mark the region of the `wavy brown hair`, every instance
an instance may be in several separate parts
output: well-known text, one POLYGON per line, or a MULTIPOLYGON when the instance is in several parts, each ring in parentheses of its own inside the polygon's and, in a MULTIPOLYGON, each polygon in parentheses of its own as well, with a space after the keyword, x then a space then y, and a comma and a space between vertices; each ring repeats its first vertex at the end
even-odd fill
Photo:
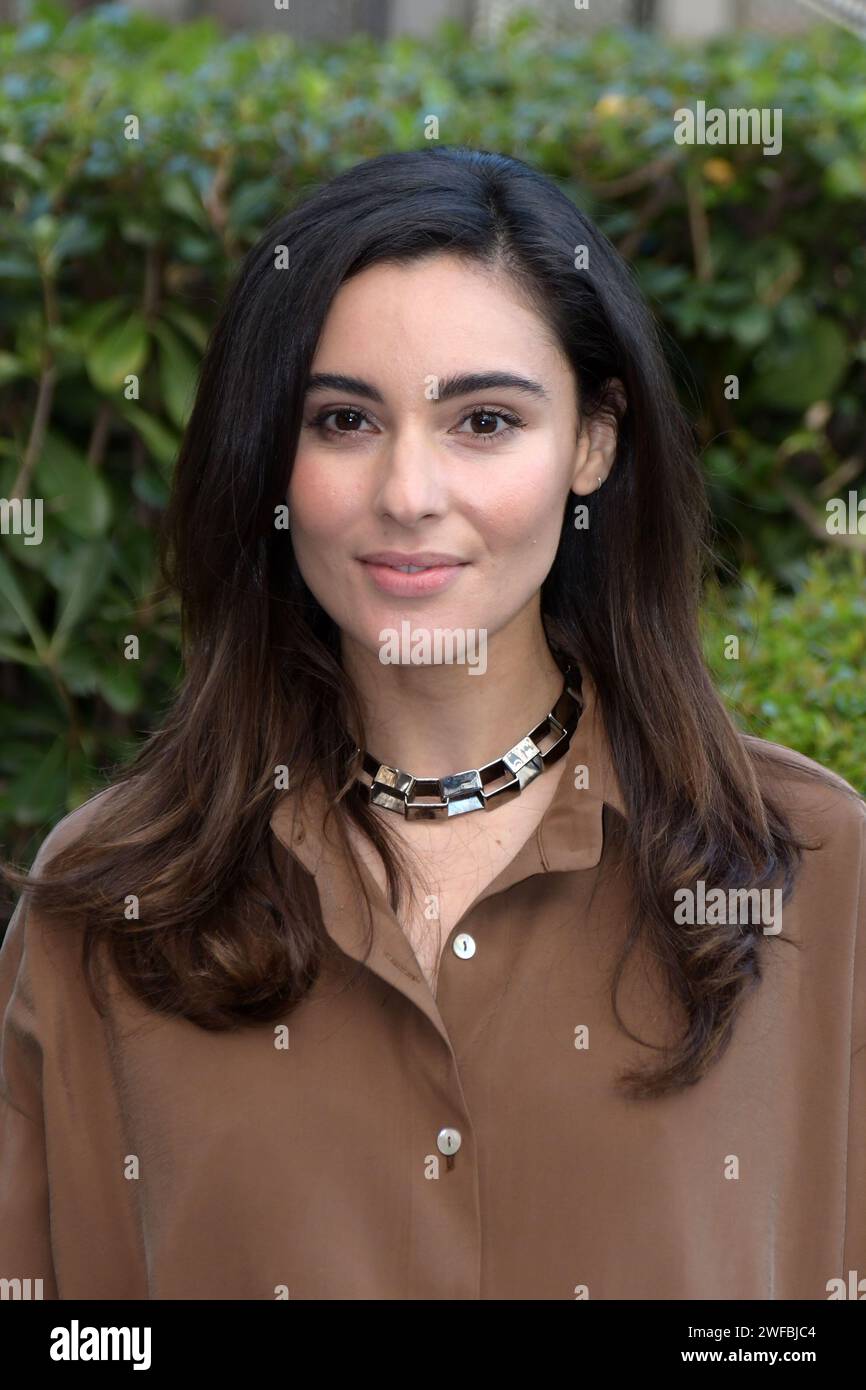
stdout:
POLYGON ((94 947, 103 942, 122 981, 145 1004, 215 1030, 284 1017, 310 990, 328 947, 313 879, 268 830, 276 799, 274 769, 286 764, 301 796, 316 774, 327 789, 334 824, 366 902, 346 826, 353 820, 383 856, 391 906, 398 912, 410 893, 407 865, 355 782, 357 746, 367 744, 360 700, 340 662, 339 632, 301 580, 289 533, 274 527, 275 507, 284 502, 301 424, 306 379, 331 301, 341 284, 370 265, 455 253, 512 277, 549 326, 574 370, 581 418, 613 408, 607 383, 621 380, 629 406, 619 425, 616 462, 605 488, 588 499, 590 526, 578 533, 565 506, 557 555, 540 594, 550 646, 593 678, 629 812, 624 841, 634 883, 634 920, 612 987, 614 1009, 621 970, 638 937, 644 934, 688 1020, 683 1037, 654 1071, 632 1070, 619 1080, 634 1097, 653 1097, 695 1082, 725 1050, 743 997, 760 979, 761 926, 719 925, 694 937, 673 924, 674 891, 701 878, 716 887, 779 883, 790 894, 803 849, 784 813, 758 786, 762 744, 737 732, 711 682, 702 657, 698 621, 702 579, 710 558, 707 499, 692 430, 680 405, 653 322, 626 264, 598 229, 553 182, 516 159, 456 146, 368 159, 323 185, 273 223, 246 256, 206 348, 193 410, 180 451, 162 541, 162 572, 181 597, 184 673, 173 705, 75 839, 48 860, 39 878, 4 869, 10 883, 25 886, 47 922, 83 924, 83 965, 96 1006, 94 947), (126 920, 123 901, 133 889, 140 898, 141 919, 126 920), (589 247, 589 269, 574 268, 577 246, 589 247), (288 268, 274 268, 277 246, 288 247, 288 268))

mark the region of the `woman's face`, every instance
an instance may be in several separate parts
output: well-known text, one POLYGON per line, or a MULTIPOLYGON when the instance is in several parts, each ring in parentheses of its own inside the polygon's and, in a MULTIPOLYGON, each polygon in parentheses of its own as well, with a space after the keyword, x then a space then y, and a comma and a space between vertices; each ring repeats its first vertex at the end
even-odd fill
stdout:
POLYGON ((612 462, 615 439, 607 425, 595 424, 578 439, 575 377, 544 323, 508 280, 448 254, 422 262, 374 265, 342 286, 333 301, 315 355, 288 497, 293 548, 306 585, 349 641, 379 655, 384 631, 398 629, 407 618, 413 629, 484 629, 486 644, 499 634, 518 633, 529 615, 538 622, 538 592, 555 559, 568 492, 591 493, 612 462), (453 562, 414 578, 363 559, 380 551, 396 552, 398 558, 430 551, 453 562), (496 373, 513 380, 487 385, 458 378, 489 378, 496 373), (352 378, 351 382, 315 383, 322 376, 352 378))

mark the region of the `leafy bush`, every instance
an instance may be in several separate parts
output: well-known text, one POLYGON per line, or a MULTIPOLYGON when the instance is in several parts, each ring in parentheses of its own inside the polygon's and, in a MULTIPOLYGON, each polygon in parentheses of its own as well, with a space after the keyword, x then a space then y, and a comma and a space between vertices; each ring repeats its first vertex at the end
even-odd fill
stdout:
POLYGON ((799 564, 801 585, 793 595, 780 595, 766 576, 755 570, 745 570, 742 586, 734 590, 718 588, 709 591, 704 611, 704 651, 717 685, 740 726, 751 733, 795 749, 842 775, 859 791, 866 794, 866 588, 866 562, 862 554, 828 555, 820 552, 799 564), (731 660, 727 655, 731 635, 739 639, 738 656, 731 660))
MULTIPOLYGON (((856 486, 863 474, 866 109, 861 44, 840 27, 822 27, 787 43, 740 34, 697 51, 618 29, 548 41, 533 23, 521 19, 494 48, 471 47, 459 26, 444 25, 436 41, 350 39, 329 45, 299 45, 286 33, 224 34, 208 19, 175 26, 114 4, 77 14, 45 0, 27 7, 28 23, 0 30, 0 233, 0 381, 5 429, 0 445, 0 495, 45 498, 45 538, 39 546, 9 534, 0 547, 0 836, 12 854, 85 795, 157 722, 178 676, 177 611, 157 583, 154 539, 210 325, 239 259, 269 220, 313 184, 380 150, 422 146, 436 116, 441 141, 512 152, 551 174, 591 214, 632 262, 662 324, 704 452, 722 553, 735 565, 758 566, 768 578, 752 581, 767 612, 774 583, 792 585, 808 534, 821 534, 810 495, 856 486), (677 146, 673 112, 700 99, 722 107, 783 107, 784 150, 767 158, 754 146, 677 146), (732 373, 740 380, 740 399, 726 400, 722 383, 732 373), (130 636, 140 640, 139 660, 124 660, 130 636)), ((844 727, 831 736, 820 719, 844 719, 845 674, 818 674, 795 621, 783 659, 764 652, 747 708, 760 727, 828 756, 857 775, 844 727)), ((832 646, 848 672, 859 628, 832 646)))

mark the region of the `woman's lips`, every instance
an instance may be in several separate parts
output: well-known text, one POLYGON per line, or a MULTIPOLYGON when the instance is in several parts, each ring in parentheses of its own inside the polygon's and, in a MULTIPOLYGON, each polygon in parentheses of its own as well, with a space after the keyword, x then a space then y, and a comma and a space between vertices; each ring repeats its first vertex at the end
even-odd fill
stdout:
POLYGON ((396 596, 404 597, 424 595, 442 590, 454 582, 466 564, 438 565, 413 573, 407 573, 387 565, 363 561, 359 561, 368 573, 373 583, 383 592, 396 596))

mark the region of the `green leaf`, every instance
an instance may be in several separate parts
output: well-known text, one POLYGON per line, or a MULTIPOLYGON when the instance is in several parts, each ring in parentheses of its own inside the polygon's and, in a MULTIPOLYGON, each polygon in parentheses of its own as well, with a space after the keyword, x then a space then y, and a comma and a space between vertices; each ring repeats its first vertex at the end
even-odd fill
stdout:
POLYGON ((193 402, 198 374, 198 363, 182 341, 165 322, 154 324, 153 331, 159 342, 159 373, 162 397, 168 413, 174 424, 183 429, 187 423, 193 402))
POLYGON ((25 374, 26 370, 24 361, 19 357, 9 352, 0 351, 0 387, 25 374))
POLYGON ((772 318, 770 313, 763 305, 753 304, 735 314, 731 324, 731 332, 736 341, 746 347, 751 347, 764 340, 769 336, 772 325, 772 318))
POLYGON ((14 564, 44 576, 48 576, 58 548, 56 535, 52 534, 49 527, 49 534, 43 537, 38 544, 29 543, 24 535, 11 533, 4 538, 4 548, 14 564))
POLYGON ((121 400, 117 404, 118 411, 139 434, 158 463, 167 471, 175 460, 179 446, 179 439, 160 421, 149 414, 133 402, 121 400))
POLYGON ((249 180, 242 183, 233 191, 230 202, 229 225, 234 231, 248 225, 257 225, 277 205, 282 193, 281 181, 272 176, 257 180, 249 180))
POLYGON ((0 161, 10 167, 18 170, 36 183, 44 183, 46 176, 45 167, 32 157, 28 150, 20 144, 6 141, 0 144, 0 161))
POLYGON ((134 712, 140 706, 142 693, 141 686, 136 669, 136 663, 121 657, 113 664, 101 670, 97 678, 97 686, 108 704, 119 713, 126 714, 134 712))
POLYGON ((144 320, 140 314, 132 313, 121 322, 106 330, 92 346, 86 355, 86 366, 92 382, 97 389, 107 394, 113 394, 120 391, 128 375, 140 375, 146 363, 149 349, 149 338, 144 320))
POLYGON ((862 199, 866 191, 866 159, 856 159, 850 155, 842 155, 831 162, 825 171, 823 180, 826 191, 832 196, 838 198, 853 198, 862 199))
POLYGON ((750 393, 752 398, 771 408, 802 411, 815 401, 832 398, 847 369, 850 355, 846 335, 833 319, 814 317, 801 334, 782 341, 775 341, 760 352, 755 360, 756 374, 750 393))
POLYGON ((88 545, 80 556, 73 583, 65 596, 50 644, 51 654, 55 657, 62 653, 74 628, 88 612, 94 599, 102 590, 110 568, 111 548, 109 542, 103 541, 88 545))
POLYGON ((111 518, 111 500, 109 491, 102 477, 89 466, 83 456, 60 435, 53 431, 48 431, 44 442, 42 455, 37 464, 34 475, 41 495, 49 504, 49 508, 61 523, 74 533, 87 539, 94 538, 105 533, 111 518))
POLYGON ((205 230, 210 230, 210 221, 199 197, 194 191, 186 177, 179 175, 175 175, 166 179, 162 188, 162 202, 165 207, 189 219, 205 230))
POLYGON ((56 668, 59 677, 70 692, 77 695, 92 695, 97 689, 101 661, 105 658, 102 653, 91 646, 83 646, 79 643, 71 643, 60 656, 56 668))
POLYGON ((83 341, 94 347, 102 334, 107 333, 110 324, 129 312, 126 299, 120 296, 88 305, 72 315, 69 320, 69 329, 83 341))
POLYGON ((135 470, 132 481, 132 493, 147 506, 156 510, 161 510, 165 508, 168 498, 168 486, 165 479, 151 469, 145 468, 135 470))
POLYGON ((0 659, 25 665, 37 666, 41 664, 39 658, 33 651, 22 646, 0 633, 0 659))
POLYGON ((10 606, 27 632, 40 659, 44 657, 48 646, 47 637, 23 590, 20 585, 15 574, 4 555, 0 552, 0 595, 10 606))
POLYGON ((15 822, 20 825, 35 825, 52 819, 65 802, 67 747, 65 737, 59 736, 53 742, 48 751, 35 768, 27 767, 13 780, 7 790, 7 798, 15 822))
POLYGON ((166 305, 162 318, 173 323, 202 353, 205 349, 208 339, 208 327, 190 313, 176 304, 166 305))

